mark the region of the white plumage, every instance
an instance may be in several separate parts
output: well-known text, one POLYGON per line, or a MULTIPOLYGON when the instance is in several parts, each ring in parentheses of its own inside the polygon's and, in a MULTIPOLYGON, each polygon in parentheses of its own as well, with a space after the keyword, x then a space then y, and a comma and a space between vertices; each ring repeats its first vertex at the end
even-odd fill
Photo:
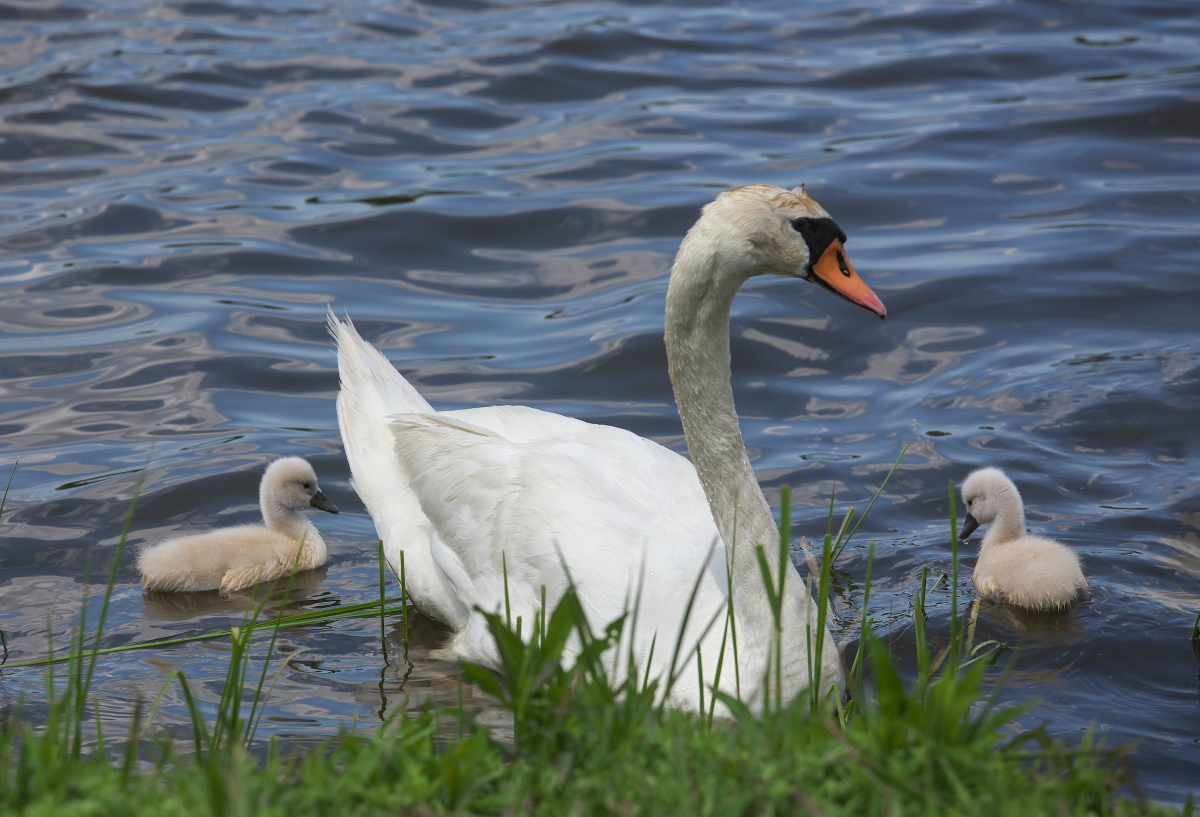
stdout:
POLYGON ((297 570, 307 570, 323 565, 328 557, 326 544, 312 523, 299 512, 300 508, 312 507, 332 513, 339 512, 320 490, 315 473, 308 462, 297 456, 273 461, 266 470, 260 485, 260 503, 265 525, 240 525, 172 539, 142 549, 137 562, 145 589, 164 591, 189 591, 220 590, 227 593, 287 575, 297 570))
MULTIPOLYGON (((670 703, 695 709, 701 700, 694 655, 703 652, 704 687, 716 686, 758 708, 769 685, 765 673, 775 645, 774 623, 753 546, 763 545, 773 574, 785 570, 781 674, 785 701, 810 686, 809 643, 816 628, 815 607, 790 560, 779 561, 777 530, 742 443, 729 382, 729 311, 736 290, 752 275, 771 273, 811 279, 883 317, 885 309, 844 258, 844 234, 802 188, 790 192, 767 184, 726 190, 708 206, 682 243, 672 271, 667 303, 666 336, 671 376, 694 466, 676 453, 626 431, 516 405, 436 412, 347 321, 329 321, 337 344, 341 389, 337 403, 340 428, 356 489, 371 515, 392 568, 399 572, 402 551, 408 592, 417 606, 455 631, 448 648, 458 657, 498 668, 496 646, 476 608, 504 611, 506 569, 511 613, 531 626, 544 594, 552 608, 572 581, 594 628, 632 610, 625 646, 615 652, 611 670, 620 674, 630 644, 640 673, 665 678, 678 640, 682 647, 670 703), (721 678, 714 673, 721 657, 730 588, 738 641, 737 668, 728 643, 721 678), (683 615, 694 587, 696 595, 686 626, 683 615)), ((840 684, 843 674, 833 641, 826 632, 818 675, 824 688, 840 684)))
POLYGON ((962 485, 961 493, 968 512, 960 538, 964 539, 980 525, 992 523, 983 539, 973 575, 973 582, 981 594, 994 600, 1033 610, 1053 610, 1065 607, 1089 594, 1088 584, 1082 573, 1078 555, 1068 547, 1054 540, 1026 533, 1023 503, 1016 486, 1000 469, 989 467, 972 472, 962 485))

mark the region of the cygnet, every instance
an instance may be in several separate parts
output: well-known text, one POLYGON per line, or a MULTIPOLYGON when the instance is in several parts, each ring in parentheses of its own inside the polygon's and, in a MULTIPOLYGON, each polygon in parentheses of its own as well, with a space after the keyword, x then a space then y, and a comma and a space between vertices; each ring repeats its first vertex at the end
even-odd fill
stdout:
POLYGON ((309 506, 337 515, 338 509, 320 490, 314 470, 306 460, 297 456, 275 460, 267 467, 260 485, 260 503, 265 526, 245 525, 219 529, 211 532, 174 538, 143 549, 137 563, 145 589, 160 591, 201 591, 218 589, 224 594, 287 575, 296 570, 307 570, 323 565, 327 559, 327 546, 313 524, 298 511, 309 506))
POLYGON ((981 594, 994 600, 1033 610, 1056 610, 1090 596, 1077 553, 1061 543, 1044 537, 1026 534, 1022 499, 1015 485, 1000 469, 989 467, 972 472, 962 485, 961 493, 968 512, 960 537, 964 540, 982 524, 992 524, 983 538, 973 576, 974 585, 981 594))

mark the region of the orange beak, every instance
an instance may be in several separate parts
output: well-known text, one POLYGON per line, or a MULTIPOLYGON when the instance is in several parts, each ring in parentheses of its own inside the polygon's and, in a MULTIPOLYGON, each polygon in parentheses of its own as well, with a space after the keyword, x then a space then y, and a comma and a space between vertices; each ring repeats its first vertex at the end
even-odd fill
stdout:
POLYGON ((811 279, 851 302, 875 313, 881 318, 886 318, 886 308, 875 294, 861 279, 847 258, 841 241, 834 239, 812 267, 811 279))

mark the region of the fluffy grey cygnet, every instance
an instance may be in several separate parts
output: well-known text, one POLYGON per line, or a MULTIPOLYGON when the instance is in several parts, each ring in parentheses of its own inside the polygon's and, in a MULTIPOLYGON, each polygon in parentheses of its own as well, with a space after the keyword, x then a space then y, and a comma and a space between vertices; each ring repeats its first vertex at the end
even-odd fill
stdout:
POLYGON ((1016 486, 1000 469, 989 467, 972 472, 962 485, 961 494, 968 511, 960 537, 965 540, 979 525, 992 524, 983 538, 973 576, 974 585, 981 594, 994 600, 1033 610, 1056 610, 1089 597, 1088 584, 1082 573, 1078 555, 1064 544, 1048 538, 1026 534, 1023 504, 1016 486))
POLYGON ((227 593, 287 575, 296 570, 307 570, 323 565, 327 559, 326 544, 312 523, 298 511, 310 506, 336 515, 338 509, 320 490, 314 470, 306 460, 297 456, 275 460, 267 467, 260 485, 260 500, 265 526, 244 525, 170 539, 142 550, 137 563, 145 589, 163 591, 200 591, 217 589, 227 593))

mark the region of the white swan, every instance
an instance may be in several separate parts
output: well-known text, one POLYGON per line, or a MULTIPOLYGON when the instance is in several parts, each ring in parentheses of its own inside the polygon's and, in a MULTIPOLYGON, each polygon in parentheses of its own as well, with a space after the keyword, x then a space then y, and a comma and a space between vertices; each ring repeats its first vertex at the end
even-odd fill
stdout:
POLYGON ((960 537, 965 540, 979 525, 992 523, 982 542, 972 580, 981 594, 994 600, 1033 610, 1051 610, 1063 608, 1089 595, 1088 584, 1082 573, 1078 555, 1068 547, 1054 540, 1025 533, 1025 520, 1022 500, 1016 486, 1000 469, 990 467, 973 471, 963 483, 961 492, 968 511, 960 537))
MULTIPOLYGON (((417 607, 455 630, 448 649, 459 658, 499 667, 494 641, 474 608, 503 610, 532 623, 544 587, 551 608, 568 587, 568 571, 593 625, 603 626, 632 608, 636 616, 627 629, 639 671, 658 679, 683 668, 668 697, 673 705, 695 709, 714 684, 760 710, 774 653, 774 620, 754 550, 763 545, 773 576, 779 576, 778 531, 741 440, 730 381, 729 318, 733 295, 750 276, 771 273, 812 280, 883 317, 886 309, 845 258, 843 232, 806 192, 754 184, 726 191, 706 207, 681 244, 670 277, 665 321, 670 373, 694 466, 677 453, 628 432, 525 407, 505 406, 436 412, 351 325, 330 317, 342 385, 337 403, 340 428, 356 489, 370 512, 392 568, 398 571, 402 551, 409 594, 417 607), (727 592, 732 587, 738 664, 728 644, 719 681, 716 672, 726 634, 727 592), (703 690, 694 661, 696 649, 702 652, 703 690), (696 595, 686 625, 684 612, 694 586, 696 595), (677 640, 682 647, 677 665, 672 658, 677 640)), ((810 684, 809 642, 816 638, 815 606, 790 560, 783 560, 785 588, 779 669, 782 700, 790 700, 810 684)), ((818 675, 823 689, 842 683, 840 660, 827 631, 818 675)))
POLYGON ((223 593, 230 593, 252 585, 323 565, 328 557, 326 544, 312 523, 298 512, 301 508, 312 507, 335 514, 339 511, 320 490, 315 473, 307 461, 296 456, 275 460, 267 467, 260 485, 260 505, 266 526, 242 525, 170 539, 143 549, 137 559, 145 589, 160 591, 199 591, 219 589, 223 593))

